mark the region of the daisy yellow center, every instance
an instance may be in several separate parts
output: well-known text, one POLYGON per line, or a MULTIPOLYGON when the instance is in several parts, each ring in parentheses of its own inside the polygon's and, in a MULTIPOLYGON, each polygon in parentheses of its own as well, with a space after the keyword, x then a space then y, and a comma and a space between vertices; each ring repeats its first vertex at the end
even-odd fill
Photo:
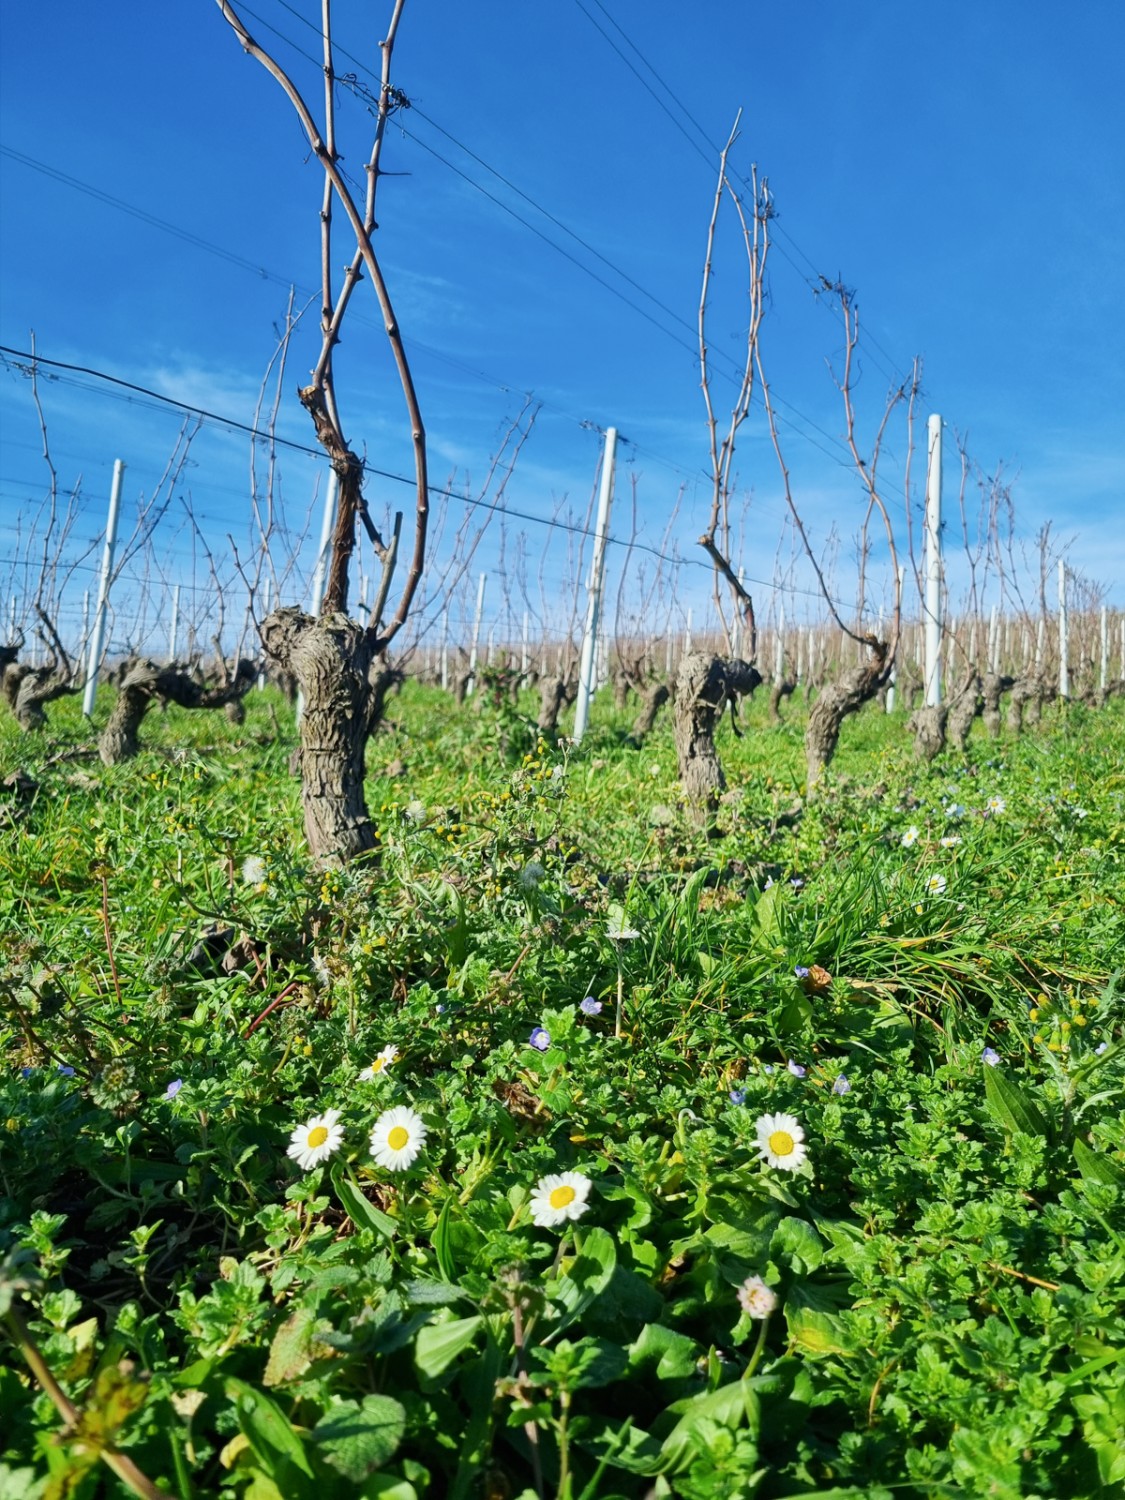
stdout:
POLYGON ((323 1126, 317 1126, 308 1133, 307 1145, 311 1148, 316 1148, 322 1145, 327 1141, 329 1134, 328 1129, 323 1126))
POLYGON ((371 1070, 373 1074, 379 1073, 385 1065, 385 1060, 382 1058, 376 1058, 371 1065, 371 1070))
POLYGON ((549 1201, 551 1208, 555 1210, 563 1209, 573 1202, 576 1196, 575 1189, 568 1185, 562 1185, 555 1188, 550 1192, 549 1201))
POLYGON ((795 1144, 792 1135, 783 1130, 776 1130, 769 1135, 769 1150, 775 1155, 780 1157, 792 1154, 795 1144))
POLYGON ((400 1151, 406 1146, 409 1140, 409 1131, 401 1125, 392 1128, 388 1134, 387 1143, 390 1149, 394 1151, 400 1151))

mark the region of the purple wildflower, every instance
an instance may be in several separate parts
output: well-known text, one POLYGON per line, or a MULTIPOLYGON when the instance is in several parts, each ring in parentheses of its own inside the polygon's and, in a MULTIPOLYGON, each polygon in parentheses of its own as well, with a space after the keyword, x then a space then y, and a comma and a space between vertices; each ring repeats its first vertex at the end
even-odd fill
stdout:
POLYGON ((183 1086, 183 1080, 178 1078, 173 1080, 168 1084, 163 1097, 167 1100, 173 1100, 178 1094, 183 1086))
POLYGON ((529 1038, 529 1045, 543 1053, 550 1047, 551 1041, 549 1032, 541 1026, 535 1026, 532 1031, 529 1038))
POLYGON ((804 979, 808 977, 810 973, 809 966, 797 965, 794 969, 795 978, 804 979))
POLYGON ((741 1106, 745 1100, 745 1090, 741 1089, 732 1089, 729 1093, 729 1098, 731 1103, 736 1106, 741 1106))
POLYGON ((806 1074, 807 1069, 790 1058, 787 1063, 788 1070, 794 1077, 803 1078, 806 1074))
POLYGON ((603 1004, 592 996, 587 996, 579 1003, 579 1008, 584 1015, 591 1016, 595 1016, 599 1014, 603 1008, 603 1004))
POLYGON ((989 1046, 984 1046, 982 1053, 983 1061, 990 1066, 996 1066, 1000 1061, 1000 1057, 999 1053, 989 1046))
POLYGON ((75 1070, 72 1066, 57 1064, 57 1073, 65 1077, 73 1077, 75 1074, 75 1070))
POLYGON ((850 1092, 852 1087, 846 1075, 840 1074, 833 1083, 832 1092, 834 1095, 843 1096, 850 1092))
POLYGON ((789 882, 792 888, 797 889, 802 889, 805 883, 804 878, 796 877, 792 877, 789 882))

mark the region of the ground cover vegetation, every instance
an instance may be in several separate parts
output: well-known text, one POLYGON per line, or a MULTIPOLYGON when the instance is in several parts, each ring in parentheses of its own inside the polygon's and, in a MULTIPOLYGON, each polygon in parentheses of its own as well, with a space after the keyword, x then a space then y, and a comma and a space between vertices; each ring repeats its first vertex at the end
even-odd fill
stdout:
POLYGON ((536 734, 532 696, 481 710, 409 681, 367 751, 376 854, 339 870, 314 867, 303 846, 292 712, 272 690, 248 695, 242 725, 169 707, 130 764, 104 767, 72 702, 34 739, 0 722, 0 1186, 0 1497, 145 1495, 279 1497, 582 1497, 1098 1496, 1125 1486, 1125 1137, 1121 982, 1125 841, 1124 709, 1056 704, 1019 740, 972 734, 967 748, 919 765, 898 717, 869 708, 844 724, 839 752, 815 800, 801 805, 803 706, 773 725, 761 700, 745 706, 742 738, 720 730, 728 785, 712 828, 681 808, 670 724, 634 748, 627 713, 600 702, 580 750, 536 734))

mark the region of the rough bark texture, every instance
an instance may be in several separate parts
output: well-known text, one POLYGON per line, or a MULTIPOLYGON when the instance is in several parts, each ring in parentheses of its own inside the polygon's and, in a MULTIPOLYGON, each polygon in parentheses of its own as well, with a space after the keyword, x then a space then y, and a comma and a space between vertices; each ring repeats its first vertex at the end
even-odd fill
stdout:
POLYGON ((982 705, 982 683, 975 671, 971 669, 961 688, 950 702, 947 723, 948 736, 963 753, 966 749, 972 724, 982 705))
POLYGON ((5 667, 2 676, 2 685, 4 697, 14 714, 16 701, 20 685, 30 668, 27 664, 12 662, 5 667))
POLYGON ((671 696, 671 688, 665 680, 651 684, 642 693, 642 709, 634 721, 630 737, 634 745, 639 748, 653 729, 660 710, 671 696))
POLYGON ((298 763, 301 778, 305 833, 312 858, 321 863, 342 863, 375 849, 375 841, 364 795, 365 748, 387 689, 376 703, 377 670, 371 633, 342 614, 330 614, 314 619, 295 606, 274 611, 262 624, 261 633, 266 651, 296 677, 303 696, 298 763))
POLYGON ((1008 729, 1018 735, 1024 727, 1038 722, 1043 704, 1056 696, 1055 690, 1042 678, 1033 673, 1015 680, 1011 690, 1008 712, 1008 729))
POLYGON ((872 648, 872 655, 864 665, 847 671, 835 682, 825 685, 810 712, 805 734, 807 796, 813 796, 817 785, 834 756, 844 718, 857 711, 875 696, 887 677, 887 647, 872 648))
POLYGON ((922 691, 923 685, 921 678, 905 670, 900 669, 896 686, 896 691, 902 705, 908 713, 912 712, 916 701, 922 691))
MULTIPOLYGON (((70 671, 60 669, 56 662, 46 666, 22 670, 12 706, 17 721, 25 732, 38 732, 46 727, 47 721, 44 706, 49 702, 78 691, 80 684, 76 683, 70 671)), ((4 680, 13 672, 21 669, 9 668, 4 680)))
POLYGON ((115 765, 134 757, 141 749, 139 735, 143 720, 152 704, 173 702, 184 708, 195 709, 225 707, 240 701, 256 680, 257 664, 242 659, 228 680, 211 687, 175 665, 162 666, 150 660, 141 658, 133 661, 120 683, 110 716, 99 740, 99 754, 104 764, 115 765))
POLYGON ((907 722, 907 729, 914 737, 914 755, 920 760, 928 762, 934 760, 945 748, 946 728, 949 711, 949 704, 925 706, 914 711, 907 722))
POLYGON ((562 708, 571 699, 571 689, 568 680, 558 675, 545 674, 539 681, 540 709, 537 725, 540 732, 546 735, 554 736, 557 732, 558 719, 562 708))
POLYGON ((983 701, 982 718, 988 734, 993 738, 999 738, 1002 723, 1000 705, 1002 695, 1013 688, 1015 679, 1009 676, 993 672, 984 675, 981 688, 983 701))
POLYGON ((769 703, 769 717, 771 722, 778 724, 783 722, 780 710, 780 704, 783 699, 793 694, 796 689, 796 683, 792 681, 775 682, 771 689, 769 703))
POLYGON ((726 781, 714 741, 715 724, 726 706, 740 695, 751 693, 763 680, 753 664, 694 651, 682 657, 676 680, 674 720, 674 734, 680 780, 691 816, 702 826, 711 822, 726 781))

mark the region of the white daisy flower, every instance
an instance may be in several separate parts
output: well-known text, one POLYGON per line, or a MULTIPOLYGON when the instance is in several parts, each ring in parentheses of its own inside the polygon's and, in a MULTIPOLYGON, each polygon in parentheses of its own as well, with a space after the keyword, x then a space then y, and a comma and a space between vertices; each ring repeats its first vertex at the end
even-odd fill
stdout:
POLYGON ((738 1301, 743 1311, 752 1319, 763 1320, 769 1317, 777 1307, 777 1295, 760 1276, 749 1276, 737 1290, 738 1301))
POLYGON ((1006 809, 1006 800, 1001 796, 996 795, 988 799, 986 806, 986 810, 989 814, 996 815, 1003 814, 1006 809))
POLYGON ((779 1113, 774 1115, 764 1115, 756 1121, 757 1143, 760 1155, 770 1166, 794 1172, 805 1162, 807 1155, 804 1132, 796 1118, 788 1114, 779 1113))
POLYGON ((944 848, 954 848, 960 846, 963 841, 960 836, 952 835, 948 835, 940 838, 940 845, 944 848))
POLYGON ((901 845, 905 848, 913 847, 917 843, 919 836, 919 828, 915 825, 911 825, 901 837, 901 845))
POLYGON ((550 1174, 540 1179, 530 1199, 530 1206, 533 1222, 537 1227, 554 1228, 568 1221, 577 1219, 587 1210, 591 1180, 579 1173, 565 1172, 561 1174, 550 1174))
POLYGON ((378 1164, 392 1171, 406 1170, 418 1156, 427 1134, 426 1127, 418 1114, 408 1107, 396 1106, 380 1115, 371 1133, 370 1142, 372 1156, 378 1164))
POLYGON ((393 1044, 388 1044, 376 1056, 368 1067, 362 1070, 359 1076, 362 1081, 370 1081, 386 1071, 397 1059, 399 1049, 393 1044))
POLYGON ((640 938, 639 930, 622 925, 607 925, 606 934, 611 941, 621 943, 627 942, 640 938))
POLYGON ((939 873, 935 873, 928 878, 926 887, 928 895, 939 896, 945 893, 947 885, 947 881, 945 876, 939 873))
POLYGON ((341 1111, 329 1109, 292 1130, 287 1155, 295 1160, 302 1170, 309 1171, 334 1154, 342 1144, 344 1132, 338 1122, 341 1111))

